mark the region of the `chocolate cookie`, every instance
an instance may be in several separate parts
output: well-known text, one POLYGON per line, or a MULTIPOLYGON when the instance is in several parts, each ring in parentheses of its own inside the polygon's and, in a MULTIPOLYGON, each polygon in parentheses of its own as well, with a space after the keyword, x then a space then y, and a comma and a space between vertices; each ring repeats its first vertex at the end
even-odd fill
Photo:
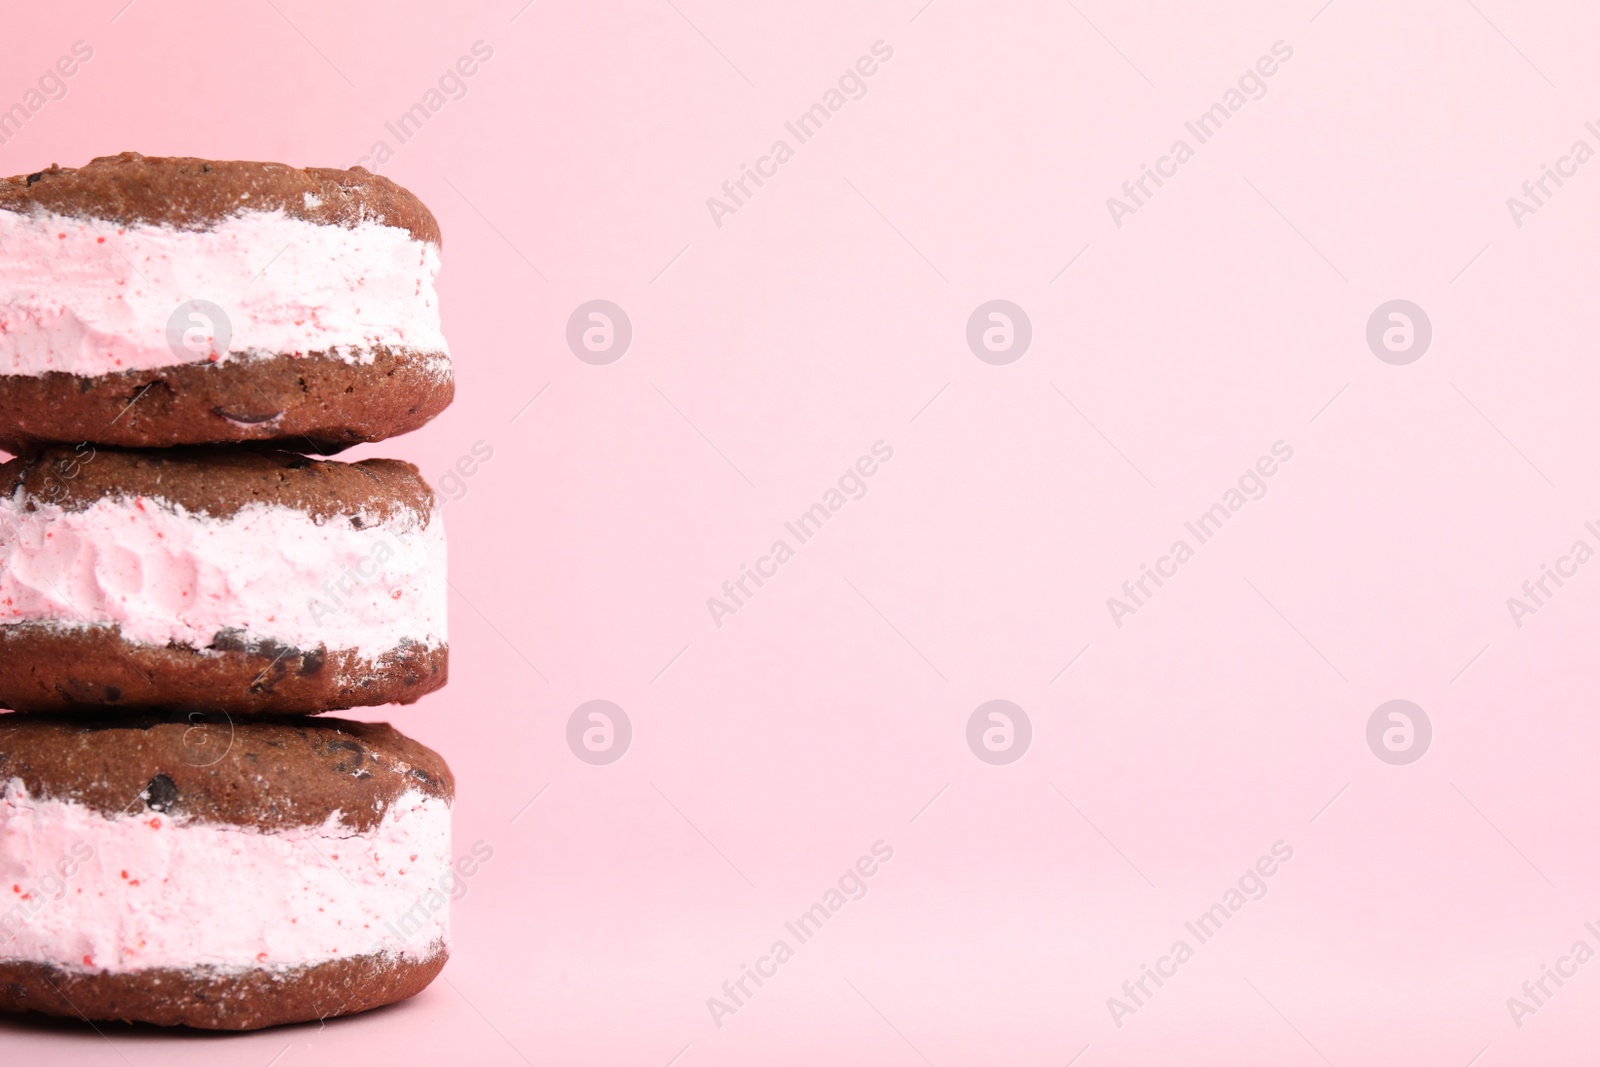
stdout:
POLYGON ((279 442, 298 450, 327 452, 417 429, 449 404, 455 387, 434 286, 440 239, 436 220, 410 192, 369 172, 122 153, 75 169, 58 167, 0 180, 0 443, 14 453, 44 442, 87 442, 139 447, 255 441, 279 442))
POLYGON ((0 465, 0 706, 28 711, 167 708, 238 715, 306 714, 361 705, 414 701, 447 681, 445 541, 430 489, 411 464, 381 458, 352 463, 314 460, 286 452, 193 448, 142 452, 85 446, 58 447, 0 465))
POLYGON ((452 865, 449 828, 454 779, 440 756, 387 726, 330 719, 240 723, 162 716, 95 720, 0 714, 0 1009, 82 1018, 238 1030, 327 1018, 395 1002, 422 990, 442 968, 449 952, 448 900, 477 862, 466 856, 452 865))

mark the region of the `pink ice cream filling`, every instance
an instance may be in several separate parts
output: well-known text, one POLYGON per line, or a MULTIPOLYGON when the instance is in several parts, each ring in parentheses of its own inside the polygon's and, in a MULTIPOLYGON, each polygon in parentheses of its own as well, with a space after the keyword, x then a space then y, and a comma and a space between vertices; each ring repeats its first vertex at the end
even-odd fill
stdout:
POLYGON ((0 788, 0 960, 39 963, 77 972, 125 973, 154 968, 284 969, 370 954, 417 961, 449 946, 450 810, 445 800, 410 791, 393 801, 375 827, 358 833, 335 812, 322 825, 280 830, 189 821, 136 806, 137 812, 110 817, 76 802, 30 796, 17 778, 0 788))
POLYGON ((53 371, 88 376, 198 362, 328 352, 348 362, 371 362, 378 346, 430 354, 435 374, 450 375, 434 280, 439 268, 438 246, 415 239, 408 231, 369 220, 352 227, 315 223, 278 212, 243 212, 200 231, 148 224, 127 225, 41 213, 0 212, 0 375, 38 375, 53 371), (194 314, 194 300, 221 310, 194 314))
POLYGON ((408 513, 389 519, 358 515, 359 525, 340 516, 319 523, 301 510, 253 503, 226 517, 213 517, 149 497, 105 498, 77 511, 20 497, 0 501, 0 625, 33 623, 68 629, 114 625, 128 642, 206 648, 225 630, 299 649, 353 650, 373 662, 409 643, 431 648, 446 644, 446 550, 442 518, 408 513))

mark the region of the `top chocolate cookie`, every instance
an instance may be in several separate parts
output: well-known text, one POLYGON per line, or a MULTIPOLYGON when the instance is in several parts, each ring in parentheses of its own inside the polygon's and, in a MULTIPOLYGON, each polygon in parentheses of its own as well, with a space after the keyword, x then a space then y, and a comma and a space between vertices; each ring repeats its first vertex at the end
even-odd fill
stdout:
POLYGON ((453 397, 453 374, 441 326, 434 278, 440 264, 438 222, 416 197, 387 179, 368 172, 122 153, 75 168, 55 167, 0 180, 0 447, 25 452, 51 442, 89 442, 136 447, 264 441, 300 451, 330 452, 415 429, 445 408, 453 397))
POLYGON ((270 162, 214 161, 190 157, 146 157, 134 152, 95 158, 81 168, 50 167, 35 173, 0 179, 0 209, 20 213, 46 212, 71 218, 92 219, 123 226, 146 224, 194 230, 211 228, 223 220, 247 212, 278 212, 307 222, 354 228, 367 221, 408 231, 417 241, 440 245, 440 232, 434 216, 414 195, 390 180, 361 169, 297 168, 270 162))

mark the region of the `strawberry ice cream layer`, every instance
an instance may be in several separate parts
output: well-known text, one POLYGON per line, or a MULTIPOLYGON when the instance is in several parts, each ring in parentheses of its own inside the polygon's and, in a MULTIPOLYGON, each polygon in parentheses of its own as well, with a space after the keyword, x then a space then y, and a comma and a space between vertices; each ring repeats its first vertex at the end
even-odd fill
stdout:
POLYGON ((146 809, 112 818, 72 801, 30 797, 17 778, 0 789, 0 962, 25 961, 76 971, 124 973, 148 969, 297 967, 366 954, 425 959, 449 944, 448 898, 455 879, 450 866, 450 812, 445 800, 411 791, 393 802, 375 828, 353 831, 336 813, 320 826, 276 830, 175 819, 146 809))
POLYGON ((438 248, 403 229, 369 221, 353 227, 315 223, 276 212, 245 212, 198 231, 151 224, 126 225, 57 215, 0 211, 0 375, 40 375, 50 371, 90 376, 198 362, 327 351, 349 362, 371 362, 377 346, 429 354, 443 376, 449 373, 434 281, 439 265, 438 248), (222 309, 226 324, 181 313, 175 333, 169 334, 169 319, 187 301, 208 301, 222 309))
POLYGON ((80 511, 18 497, 0 502, 0 624, 39 623, 59 627, 116 626, 128 642, 207 648, 222 631, 242 631, 246 640, 268 640, 297 649, 353 650, 373 662, 409 641, 428 648, 446 645, 446 547, 442 518, 414 515, 382 521, 377 516, 336 517, 320 523, 304 512, 276 505, 251 504, 222 519, 149 497, 102 498, 80 511))

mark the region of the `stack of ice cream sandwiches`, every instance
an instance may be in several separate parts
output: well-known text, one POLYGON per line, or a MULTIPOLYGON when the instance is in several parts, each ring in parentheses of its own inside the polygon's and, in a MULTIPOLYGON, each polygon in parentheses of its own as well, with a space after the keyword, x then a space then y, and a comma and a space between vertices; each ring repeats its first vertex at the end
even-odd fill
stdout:
POLYGON ((448 949, 452 775, 441 757, 386 725, 310 717, 325 711, 416 700, 447 681, 445 540, 432 492, 412 464, 382 458, 343 463, 323 457, 420 427, 451 402, 454 385, 434 288, 441 240, 434 216, 408 191, 370 172, 125 154, 0 180, 0 446, 16 457, 0 467, 0 709, 0 815, 0 1010, 226 1030, 314 1020, 388 1004, 422 990, 443 967, 448 949))

